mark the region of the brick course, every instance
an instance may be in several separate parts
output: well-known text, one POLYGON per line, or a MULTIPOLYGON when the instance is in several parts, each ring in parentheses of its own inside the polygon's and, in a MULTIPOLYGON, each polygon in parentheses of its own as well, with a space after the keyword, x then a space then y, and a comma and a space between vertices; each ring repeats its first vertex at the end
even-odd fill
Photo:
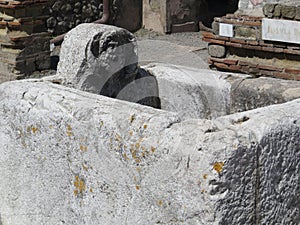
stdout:
POLYGON ((49 0, 40 0, 10 1, 0 0, 0 79, 0 83, 5 81, 23 78, 37 70, 44 70, 50 68, 50 36, 45 25, 48 15, 45 15, 45 9, 47 6, 49 0))
MULTIPOLYGON (((264 76, 275 77, 283 79, 299 80, 300 74, 300 45, 290 43, 266 41, 262 40, 261 35, 262 17, 245 16, 236 14, 229 14, 220 18, 215 18, 214 24, 212 32, 202 32, 203 40, 206 41, 211 45, 220 45, 225 47, 229 53, 223 58, 210 57, 208 61, 211 68, 216 68, 220 70, 252 74, 254 77, 259 76, 264 76), (233 24, 234 33, 233 37, 223 37, 219 35, 219 23, 233 24), (282 62, 272 65, 269 64, 270 61, 264 60, 266 56, 274 58, 276 62, 282 62), (257 64, 248 59, 252 57, 260 58, 259 59, 257 64), (237 28, 244 28, 238 32, 235 32, 237 28), (233 59, 237 53, 237 59, 233 59), (288 62, 285 67, 285 60, 288 62)), ((269 12, 266 8, 265 12, 269 12)))

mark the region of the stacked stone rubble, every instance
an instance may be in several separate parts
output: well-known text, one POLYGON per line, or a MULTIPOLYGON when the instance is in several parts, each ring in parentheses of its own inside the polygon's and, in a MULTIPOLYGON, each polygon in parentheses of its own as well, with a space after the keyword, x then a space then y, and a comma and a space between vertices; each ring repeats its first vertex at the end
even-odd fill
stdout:
POLYGON ((48 11, 50 16, 47 20, 47 29, 55 35, 65 33, 79 24, 84 23, 89 23, 93 21, 97 20, 102 17, 103 11, 103 7, 102 0, 83 1, 75 0, 67 0, 69 1, 61 0, 57 0, 55 1, 51 1, 49 5, 48 11))
MULTIPOLYGON (((255 76, 265 76, 274 77, 292 80, 300 80, 300 44, 294 43, 272 41, 262 40, 262 21, 264 17, 251 16, 235 14, 230 14, 220 18, 215 18, 213 26, 213 32, 203 32, 203 40, 209 42, 209 63, 212 67, 220 70, 246 73, 255 76), (221 23, 232 25, 233 29, 232 37, 228 37, 220 35, 219 27, 221 23)), ((300 20, 300 6, 294 6, 282 4, 266 4, 263 9, 265 17, 276 19, 300 20)))
POLYGON ((50 68, 50 51, 49 46, 50 36, 45 25, 48 15, 45 15, 45 9, 49 1, 45 0, 21 0, 17 1, 5 0, 0 0, 0 82, 22 78, 27 75, 28 75, 37 70, 42 70, 50 68))

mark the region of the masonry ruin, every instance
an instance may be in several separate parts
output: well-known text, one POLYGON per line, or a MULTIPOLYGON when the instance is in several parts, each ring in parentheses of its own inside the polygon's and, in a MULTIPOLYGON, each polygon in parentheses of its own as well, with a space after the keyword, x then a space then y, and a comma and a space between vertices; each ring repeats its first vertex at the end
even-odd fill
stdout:
MULTIPOLYGON (((264 31, 275 31, 274 25, 285 32, 285 25, 293 27, 294 34, 298 33, 297 6, 289 6, 286 2, 257 0, 225 1, 226 7, 206 10, 201 19, 197 13, 198 8, 191 7, 196 1, 164 1, 142 1, 149 15, 157 15, 150 24, 161 33, 206 30, 201 32, 204 41, 208 42, 209 63, 214 70, 176 64, 174 60, 174 52, 163 52, 160 45, 152 45, 156 40, 149 41, 150 47, 159 53, 148 52, 152 60, 141 63, 138 48, 141 43, 131 31, 137 30, 141 25, 139 18, 131 24, 128 14, 132 13, 141 19, 143 15, 141 1, 110 1, 112 8, 111 25, 88 23, 102 16, 103 5, 100 1, 82 2, 42 1, 0 1, 2 24, 1 31, 0 84, 0 225, 47 225, 134 224, 138 225, 153 224, 181 225, 186 224, 214 225, 241 224, 267 224, 298 225, 300 221, 299 189, 300 183, 300 100, 298 35, 276 36, 264 31), (72 29, 63 38, 59 54, 60 59, 54 75, 37 78, 26 79, 33 71, 50 69, 50 31, 60 35, 68 29, 72 29), (159 62, 159 54, 170 54, 171 63, 159 62), (67 14, 65 24, 60 18, 60 9, 67 14), (80 12, 86 16, 77 17, 79 25, 74 18, 80 12), (253 10, 261 15, 249 15, 253 10), (87 21, 89 12, 93 16, 87 21)), ((180 60, 194 62, 200 59, 193 48, 177 45, 169 48, 178 48, 180 60)))

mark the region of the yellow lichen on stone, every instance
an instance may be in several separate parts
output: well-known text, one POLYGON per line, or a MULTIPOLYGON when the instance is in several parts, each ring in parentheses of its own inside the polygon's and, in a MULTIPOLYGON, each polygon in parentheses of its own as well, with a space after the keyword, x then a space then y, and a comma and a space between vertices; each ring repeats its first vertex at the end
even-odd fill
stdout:
POLYGON ((29 126, 28 128, 27 126, 27 132, 32 132, 34 135, 38 130, 38 128, 33 126, 29 126))
POLYGON ((140 190, 140 186, 138 185, 134 186, 136 187, 136 190, 140 190))
POLYGON ((102 121, 100 121, 100 126, 101 128, 104 124, 104 122, 102 121))
POLYGON ((85 183, 83 179, 80 179, 78 175, 76 175, 74 183, 74 185, 76 189, 74 191, 74 195, 77 196, 79 194, 84 194, 82 193, 86 190, 86 186, 85 183))
POLYGON ((123 156, 123 159, 128 160, 129 160, 129 159, 126 153, 125 153, 121 156, 123 156))
POLYGON ((218 173, 220 173, 223 169, 223 167, 225 163, 223 162, 217 162, 213 165, 213 169, 218 173))
POLYGON ((135 115, 134 114, 130 116, 129 119, 130 123, 132 123, 135 119, 135 115))
POLYGON ((146 129, 147 129, 147 124, 144 124, 143 128, 146 129))
POLYGON ((133 136, 133 131, 129 131, 129 135, 132 136, 133 136))
POLYGON ((119 142, 122 142, 122 137, 120 135, 116 134, 115 135, 115 140, 119 142))
POLYGON ((93 189, 91 188, 90 187, 90 192, 93 193, 93 189))
POLYGON ((87 151, 87 146, 80 145, 80 150, 83 151, 87 151))
POLYGON ((163 205, 163 201, 162 200, 158 200, 157 203, 160 207, 161 206, 163 205))
POLYGON ((208 175, 209 174, 204 174, 203 177, 203 179, 207 179, 208 175))
POLYGON ((88 171, 88 167, 83 163, 82 162, 82 166, 85 171, 88 171))
POLYGON ((138 141, 135 145, 136 148, 140 148, 140 143, 138 141))
POLYGON ((70 125, 67 125, 67 136, 69 137, 73 135, 72 128, 70 125))
POLYGON ((157 150, 155 148, 151 146, 151 152, 153 153, 157 150))

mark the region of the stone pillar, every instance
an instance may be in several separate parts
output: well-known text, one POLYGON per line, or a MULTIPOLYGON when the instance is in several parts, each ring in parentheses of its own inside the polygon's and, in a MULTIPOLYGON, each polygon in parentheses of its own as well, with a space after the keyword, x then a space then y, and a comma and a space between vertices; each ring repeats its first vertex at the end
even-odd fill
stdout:
POLYGON ((182 32, 194 31, 198 31, 198 14, 199 8, 202 2, 194 0, 158 0, 148 1, 150 0, 143 0, 143 21, 145 29, 150 29, 161 33, 182 32))
POLYGON ((8 0, 0 0, 0 83, 6 81, 24 78, 29 75, 38 70, 50 69, 50 36, 45 25, 45 21, 48 17, 45 13, 45 7, 47 7, 48 0, 33 0, 29 1, 23 0, 16 1, 8 0))

